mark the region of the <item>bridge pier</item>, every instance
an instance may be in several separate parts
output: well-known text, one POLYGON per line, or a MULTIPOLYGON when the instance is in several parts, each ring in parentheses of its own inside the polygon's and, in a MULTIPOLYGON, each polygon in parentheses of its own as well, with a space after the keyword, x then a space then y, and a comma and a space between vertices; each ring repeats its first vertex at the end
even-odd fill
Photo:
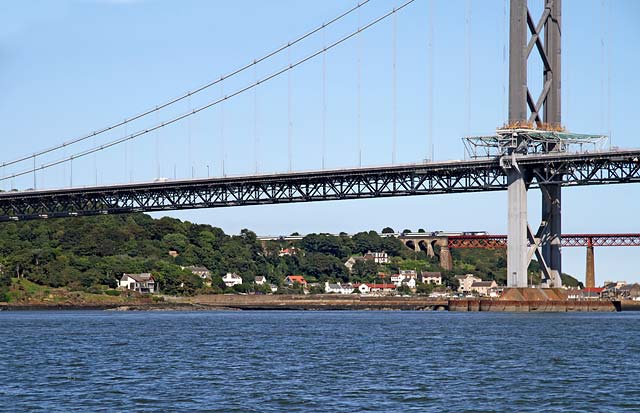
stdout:
POLYGON ((527 192, 525 182, 521 172, 514 163, 508 171, 508 223, 507 246, 507 285, 510 287, 522 288, 527 287, 528 252, 527 237, 527 230, 528 226, 527 215, 527 192))
POLYGON ((588 238, 587 242, 586 261, 586 265, 585 288, 595 288, 595 263, 594 248, 592 238, 588 238))
POLYGON ((453 263, 452 258, 451 251, 448 245, 444 245, 441 247, 440 254, 440 267, 444 269, 444 270, 451 271, 453 268, 453 263))

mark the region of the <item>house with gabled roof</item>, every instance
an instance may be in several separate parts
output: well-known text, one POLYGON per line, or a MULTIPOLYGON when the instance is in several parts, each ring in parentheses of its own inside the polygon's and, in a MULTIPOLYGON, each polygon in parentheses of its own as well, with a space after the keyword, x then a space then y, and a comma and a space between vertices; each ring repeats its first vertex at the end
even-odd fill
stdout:
POLYGON ((221 278, 227 287, 232 287, 236 285, 239 285, 243 283, 243 280, 241 276, 235 273, 227 273, 226 275, 221 278))
POLYGON ((186 267, 180 267, 184 270, 187 270, 196 275, 202 279, 204 284, 208 286, 211 286, 212 282, 212 280, 209 269, 203 266, 188 266, 186 267))
POLYGON ((491 289, 495 289, 497 287, 497 283, 493 280, 491 281, 476 281, 471 284, 470 290, 477 293, 482 296, 489 296, 489 292, 491 289))
POLYGON ((129 290, 138 292, 143 293, 155 293, 157 289, 155 281, 151 273, 146 273, 134 274, 124 273, 120 279, 118 283, 118 289, 129 290))
POLYGON ((471 287, 474 282, 481 282, 482 280, 481 278, 477 277, 472 274, 468 274, 464 275, 458 275, 454 277, 459 282, 458 292, 466 293, 471 291, 471 287))
POLYGON ((307 286, 307 282, 302 275, 290 275, 286 277, 285 277, 284 281, 285 285, 290 286, 292 286, 296 284, 299 284, 305 287, 307 286))
POLYGON ((423 271, 421 274, 421 282, 427 284, 443 285, 442 284, 442 276, 441 272, 435 272, 423 271))

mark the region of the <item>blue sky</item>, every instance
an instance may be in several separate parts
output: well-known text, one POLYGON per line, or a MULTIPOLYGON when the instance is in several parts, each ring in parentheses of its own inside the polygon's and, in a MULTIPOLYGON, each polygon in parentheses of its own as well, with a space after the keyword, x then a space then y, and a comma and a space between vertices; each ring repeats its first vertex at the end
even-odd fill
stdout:
MULTIPOLYGON (((133 115, 197 87, 259 57, 357 4, 353 1, 256 1, 77 0, 0 2, 0 134, 4 142, 3 161, 68 140, 133 115)), ((226 174, 247 174, 256 169, 255 140, 259 141, 257 162, 260 173, 288 170, 289 110, 293 127, 293 170, 319 169, 322 165, 322 136, 325 129, 325 167, 357 166, 360 147, 364 166, 391 163, 393 127, 393 19, 389 19, 326 54, 324 75, 326 115, 323 122, 323 63, 322 56, 246 94, 181 123, 128 144, 73 162, 73 185, 86 185, 170 177, 221 175, 224 157, 226 174)), ((491 133, 505 119, 505 0, 437 1, 418 0, 396 15, 396 109, 397 163, 416 162, 430 156, 428 131, 429 69, 433 70, 433 156, 438 160, 463 158, 462 135, 491 133), (433 59, 428 54, 429 26, 433 29, 433 59)), ((640 14, 639 1, 563 0, 563 123, 572 131, 611 134, 616 147, 640 147, 635 132, 635 100, 640 91, 638 76, 640 28, 633 19, 640 14)), ((177 217, 218 226, 233 234, 246 227, 262 234, 286 234, 296 231, 353 232, 390 226, 399 229, 506 231, 506 192, 187 211, 170 214, 177 217)), ((324 46, 388 10, 402 1, 373 0, 352 16, 264 64, 205 92, 132 126, 87 141, 79 150, 114 139, 219 97, 268 74, 324 46)), ((640 186, 618 186, 566 189, 563 193, 563 232, 640 232, 636 205, 640 197, 640 186)), ((597 282, 607 279, 640 280, 637 248, 596 248, 597 282)), ((37 187, 59 187, 71 184, 71 167, 67 165, 37 174, 37 187)), ((565 248, 564 270, 580 277, 584 276, 585 250, 565 248)), ((535 228, 539 220, 540 194, 530 192, 530 222, 535 228)), ((33 176, 0 183, 2 189, 33 187, 33 176)), ((539 88, 539 64, 530 64, 532 88, 539 88)), ((72 154, 70 148, 37 160, 39 164, 72 154)), ((541 1, 529 0, 533 14, 539 13, 541 1)))

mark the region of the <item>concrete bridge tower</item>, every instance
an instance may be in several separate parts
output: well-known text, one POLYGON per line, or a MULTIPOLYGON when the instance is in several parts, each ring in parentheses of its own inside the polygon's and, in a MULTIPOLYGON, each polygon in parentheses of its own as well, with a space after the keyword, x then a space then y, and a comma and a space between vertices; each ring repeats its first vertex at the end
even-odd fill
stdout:
MULTIPOLYGON (((527 6, 527 0, 510 0, 509 84, 509 107, 508 122, 510 126, 518 125, 526 127, 535 123, 539 127, 561 127, 561 0, 544 0, 545 5, 541 18, 535 26, 527 6), (543 64, 543 89, 535 102, 527 83, 527 63, 530 55, 535 47, 543 64), (527 31, 531 32, 530 39, 527 31)), ((527 216, 527 187, 533 178, 517 164, 516 155, 520 152, 516 149, 512 154, 504 156, 508 179, 508 266, 507 282, 509 287, 527 287, 527 271, 532 255, 527 244, 533 240, 533 234, 528 225, 527 216)), ((561 184, 541 185, 542 197, 542 220, 541 227, 547 235, 539 260, 548 274, 550 286, 561 287, 561 251, 560 247, 561 227, 561 184)), ((548 152, 559 150, 552 143, 544 149, 548 152)))

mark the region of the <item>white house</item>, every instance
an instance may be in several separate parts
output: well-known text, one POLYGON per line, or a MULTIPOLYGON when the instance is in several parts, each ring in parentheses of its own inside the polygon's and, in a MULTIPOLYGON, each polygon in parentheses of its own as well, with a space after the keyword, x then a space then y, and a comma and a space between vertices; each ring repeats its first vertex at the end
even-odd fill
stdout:
POLYGON ((366 260, 372 260, 377 264, 385 264, 390 262, 389 259, 388 255, 385 251, 379 252, 373 252, 369 251, 362 257, 366 260))
POLYGON ((474 282, 478 282, 482 281, 481 278, 477 277, 472 274, 468 274, 464 275, 459 275, 454 277, 459 283, 458 292, 464 293, 472 291, 471 287, 474 282))
POLYGON ((333 283, 325 282, 325 292, 327 293, 346 294, 344 295, 350 294, 352 293, 354 289, 352 285, 350 284, 333 283))
POLYGON ((256 276, 254 280, 255 284, 258 285, 264 285, 266 282, 266 278, 263 276, 256 276))
POLYGON ((400 270, 399 272, 402 277, 407 278, 417 279, 417 272, 414 270, 400 270))
POLYGON ((224 282, 227 287, 232 287, 236 285, 242 284, 243 280, 242 279, 238 274, 234 273, 227 273, 226 275, 222 277, 223 282, 224 282))
POLYGON ((378 293, 388 293, 392 292, 396 289, 396 285, 392 284, 356 284, 352 286, 358 289, 361 294, 378 293))
POLYGON ((123 289, 136 291, 142 293, 152 293, 156 292, 156 288, 155 281, 152 274, 148 273, 134 274, 130 274, 124 273, 119 281, 118 288, 123 289))
POLYGON ((402 275, 398 274, 392 274, 390 277, 391 282, 397 286, 399 286, 404 278, 406 278, 402 275))
POLYGON ((429 272, 423 271, 421 274, 421 282, 427 284, 442 285, 442 277, 441 272, 429 272))
POLYGON ((401 286, 406 286, 412 289, 415 289, 416 287, 416 279, 414 278, 404 278, 400 283, 401 286))

